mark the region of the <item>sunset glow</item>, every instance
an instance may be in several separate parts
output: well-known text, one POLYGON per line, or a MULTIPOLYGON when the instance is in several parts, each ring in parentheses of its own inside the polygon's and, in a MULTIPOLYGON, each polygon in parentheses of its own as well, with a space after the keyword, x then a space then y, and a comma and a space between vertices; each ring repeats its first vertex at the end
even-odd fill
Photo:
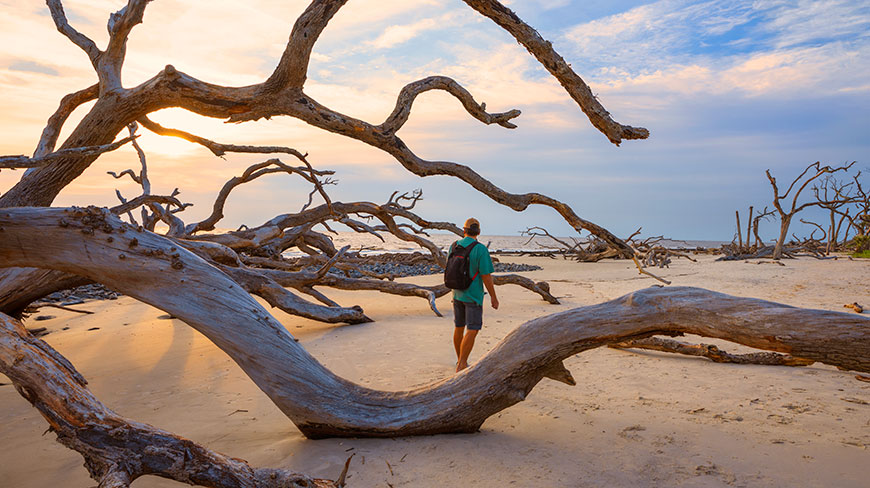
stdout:
MULTIPOLYGON (((506 3, 547 38, 590 84, 617 121, 651 128, 650 140, 627 142, 617 149, 597 132, 556 81, 506 33, 456 0, 430 0, 421 2, 354 0, 338 13, 316 45, 305 90, 318 101, 348 115, 379 124, 393 108, 396 95, 406 83, 433 74, 452 76, 492 110, 522 109, 515 131, 478 123, 448 94, 431 92, 419 98, 401 136, 420 157, 465 163, 510 192, 537 191, 569 202, 581 215, 624 234, 642 225, 652 233, 675 234, 686 230, 677 220, 691 221, 694 234, 674 237, 728 239, 734 210, 768 201, 764 169, 789 177, 814 160, 835 164, 855 160, 864 168, 870 160, 870 140, 865 135, 870 96, 867 74, 870 70, 870 10, 864 2, 835 0, 815 2, 663 1, 651 2, 514 1, 506 3)), ((305 1, 191 2, 160 0, 149 6, 144 21, 131 34, 124 71, 125 86, 135 86, 169 65, 213 84, 242 85, 260 83, 271 73, 305 1)), ((563 234, 569 230, 553 212, 537 208, 521 216, 480 196, 462 182, 445 178, 417 178, 380 150, 285 118, 234 125, 173 109, 153 114, 154 121, 225 143, 287 145, 308 153, 315 167, 336 170, 340 185, 329 190, 338 200, 384 201, 393 190, 424 189, 421 214, 432 219, 460 221, 467 212, 460 201, 473 202, 494 233, 512 234, 531 225, 546 225, 563 234)), ((0 1, 0 97, 2 101, 0 154, 31 154, 45 122, 63 95, 94 83, 95 75, 84 54, 56 31, 44 4, 0 1)), ((219 160, 202 147, 142 131, 140 142, 148 154, 155 192, 170 192, 177 186, 194 207, 186 211, 191 219, 205 214, 221 183, 260 158, 238 154, 219 160)), ((240 188, 227 212, 227 227, 263 221, 276 212, 295 211, 308 188, 288 177, 274 177, 240 188)), ((114 189, 135 194, 135 185, 105 175, 136 165, 134 151, 127 147, 103 157, 61 194, 54 204, 114 204, 114 189)), ((121 7, 123 1, 64 1, 70 22, 103 46, 107 15, 121 7)), ((0 192, 12 187, 20 172, 1 171, 0 192)), ((80 108, 65 126, 67 134, 88 106, 80 108)))

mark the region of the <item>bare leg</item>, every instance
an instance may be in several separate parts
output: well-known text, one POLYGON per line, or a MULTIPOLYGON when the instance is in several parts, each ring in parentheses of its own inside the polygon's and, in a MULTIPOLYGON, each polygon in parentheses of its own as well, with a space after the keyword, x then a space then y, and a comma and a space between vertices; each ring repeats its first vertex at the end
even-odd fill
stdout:
POLYGON ((474 345, 475 339, 478 331, 469 329, 465 334, 462 340, 460 349, 459 362, 456 371, 458 372, 468 367, 468 358, 474 345))
POLYGON ((457 365, 460 358, 461 346, 463 340, 465 329, 465 327, 454 327, 454 333, 453 340, 456 354, 457 358, 457 365))

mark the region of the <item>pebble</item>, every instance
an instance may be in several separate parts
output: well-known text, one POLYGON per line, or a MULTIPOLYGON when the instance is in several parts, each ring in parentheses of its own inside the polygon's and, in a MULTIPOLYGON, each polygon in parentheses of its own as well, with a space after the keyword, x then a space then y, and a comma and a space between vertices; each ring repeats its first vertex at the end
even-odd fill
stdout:
MULTIPOLYGON (((113 300, 122 295, 109 289, 99 284, 89 284, 72 289, 56 292, 49 295, 40 300, 41 302, 54 303, 66 306, 81 304, 88 300, 97 300, 106 299, 113 300)), ((37 318, 34 320, 41 320, 37 318)))

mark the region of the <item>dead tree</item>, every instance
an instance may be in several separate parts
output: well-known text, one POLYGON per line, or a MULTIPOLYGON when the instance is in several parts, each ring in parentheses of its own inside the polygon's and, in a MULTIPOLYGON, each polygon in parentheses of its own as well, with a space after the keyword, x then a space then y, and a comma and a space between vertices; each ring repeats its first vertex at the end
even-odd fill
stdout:
MULTIPOLYGON (((572 243, 568 243, 563 239, 553 236, 545 228, 534 226, 522 231, 520 235, 529 236, 528 245, 534 238, 542 237, 554 242, 555 248, 548 246, 548 250, 543 252, 551 256, 555 254, 562 255, 564 259, 570 258, 579 262, 597 262, 602 260, 622 257, 613 249, 609 248, 605 242, 591 235, 586 241, 571 237, 572 243)), ((696 261, 685 253, 662 246, 661 242, 665 240, 665 236, 655 236, 642 239, 636 237, 642 232, 640 228, 624 240, 631 246, 637 263, 643 267, 653 267, 666 268, 671 262, 671 257, 680 257, 696 261)))
MULTIPOLYGON (((130 0, 124 8, 111 16, 108 24, 109 41, 103 49, 73 26, 67 18, 60 0, 46 0, 57 29, 86 54, 97 74, 98 83, 64 97, 55 113, 49 118, 32 159, 43 161, 24 175, 16 185, 0 197, 0 207, 50 205, 60 190, 80 175, 99 156, 85 149, 107 146, 126 127, 135 122, 158 134, 181 138, 203 146, 219 156, 234 152, 253 153, 285 153, 298 157, 300 153, 292 148, 244 146, 214 142, 182 130, 164 127, 147 118, 150 113, 166 108, 178 107, 200 115, 238 123, 288 115, 322 129, 364 142, 391 155, 408 170, 420 176, 447 175, 459 178, 498 203, 520 212, 532 204, 552 207, 577 231, 586 230, 605 242, 617 253, 629 257, 633 256, 631 248, 604 228, 580 217, 567 204, 538 193, 512 194, 496 186, 467 166, 447 161, 427 161, 417 156, 397 134, 409 117, 413 102, 421 94, 430 90, 443 90, 455 97, 472 116, 484 123, 514 128, 513 119, 520 115, 519 109, 492 114, 455 80, 442 76, 433 76, 409 83, 399 93, 394 109, 384 122, 377 125, 345 115, 317 102, 304 89, 310 55, 319 36, 347 0, 312 0, 294 26, 285 49, 271 76, 259 84, 242 87, 227 87, 201 81, 168 65, 149 80, 135 87, 123 87, 121 73, 128 35, 143 19, 148 0, 130 0), (77 108, 93 100, 93 105, 56 152, 60 133, 70 114, 77 108)), ((592 93, 588 86, 536 31, 496 0, 465 0, 466 4, 504 29, 529 51, 561 84, 597 129, 616 145, 627 139, 648 138, 648 130, 617 123, 592 93)), ((52 285, 35 288, 37 282, 55 283, 68 278, 55 273, 47 278, 34 271, 29 273, 9 272, 0 278, 0 297, 8 290, 27 288, 25 295, 32 297, 52 291, 52 285)), ((8 299, 17 304, 23 300, 8 299)))
POLYGON ((756 249, 763 247, 763 241, 759 234, 759 225, 761 220, 767 220, 773 216, 774 212, 773 210, 769 210, 766 205, 763 210, 752 220, 752 232, 755 239, 755 243, 754 245, 756 249))
MULTIPOLYGON (((632 247, 603 228, 578 216, 569 205, 538 193, 512 194, 496 186, 464 164, 420 159, 396 134, 408 120, 415 97, 429 90, 447 90, 476 120, 512 129, 518 110, 492 114, 455 80, 438 75, 409 83, 399 93, 394 111, 378 125, 342 114, 317 102, 304 90, 309 59, 319 35, 347 0, 313 0, 299 17, 273 73, 260 84, 231 88, 201 81, 169 65, 139 86, 123 87, 121 74, 129 33, 142 21, 148 0, 131 0, 108 20, 109 41, 103 49, 69 23, 60 0, 46 0, 57 30, 84 51, 97 73, 98 83, 65 96, 49 119, 32 157, 5 162, 31 168, 0 200, 0 267, 11 268, 0 285, 0 297, 17 304, 45 290, 31 287, 38 275, 47 289, 57 284, 58 274, 93 280, 162 310, 194 327, 230 356, 304 434, 312 438, 328 436, 388 436, 476 431, 487 417, 521 400, 544 377, 574 383, 562 359, 602 345, 660 334, 690 333, 735 340, 740 343, 859 371, 870 371, 867 319, 853 314, 806 310, 689 288, 649 289, 609 302, 531 321, 513 332, 478 364, 451 379, 408 392, 386 392, 369 389, 340 378, 319 363, 250 294, 258 293, 275 306, 309 315, 344 314, 341 320, 365 319, 360 310, 303 302, 286 288, 297 288, 327 302, 311 285, 331 278, 326 272, 344 256, 310 229, 333 218, 364 230, 376 228, 352 216, 369 215, 395 234, 406 234, 411 242, 420 236, 406 231, 394 220, 410 213, 402 204, 336 203, 323 194, 324 204, 277 217, 260 226, 214 237, 200 234, 220 218, 220 208, 203 222, 185 224, 178 215, 185 205, 175 195, 154 195, 148 190, 109 211, 95 208, 44 208, 108 148, 124 142, 116 136, 135 122, 157 134, 179 137, 204 146, 218 156, 230 153, 282 154, 299 160, 302 166, 292 167, 274 157, 242 174, 240 183, 274 170, 311 178, 316 191, 325 184, 300 151, 284 147, 256 147, 219 143, 149 120, 150 113, 175 106, 203 116, 239 123, 284 115, 365 143, 390 154, 404 167, 418 176, 449 175, 460 179, 497 202, 520 212, 532 204, 550 206, 577 231, 589 232, 621 256, 635 258, 632 247), (240 256, 239 249, 287 246, 291 237, 329 258, 316 270, 253 269, 240 256), (59 136, 71 112, 89 102, 95 102, 58 148, 59 136), (117 215, 127 215, 147 205, 141 225, 124 224, 117 215), (144 227, 159 220, 170 226, 166 236, 144 227)), ((173 435, 117 417, 80 388, 84 382, 68 362, 22 333, 15 321, 0 315, 0 363, 22 394, 43 412, 64 443, 84 453, 90 474, 105 487, 127 487, 138 475, 152 473, 206 486, 279 486, 319 482, 276 470, 254 470, 173 435), (155 453, 155 458, 138 459, 140 452, 155 453)), ((613 143, 648 137, 647 130, 616 123, 584 82, 538 33, 496 0, 465 0, 466 4, 507 31, 557 79, 597 129, 613 143)), ((436 291, 417 288, 396 293, 435 295, 436 291)), ((143 173, 129 172, 143 184, 143 173)))
POLYGON ((829 215, 829 223, 827 231, 827 241, 825 252, 827 255, 837 250, 840 232, 843 223, 847 216, 849 209, 843 211, 842 209, 856 202, 856 197, 852 194, 854 182, 839 181, 831 175, 826 175, 820 183, 813 186, 813 190, 816 200, 820 202, 819 206, 827 210, 829 215), (839 222, 837 218, 839 214, 839 222))
POLYGON ((581 308, 534 320, 514 331, 473 367, 449 380, 408 392, 382 392, 368 389, 337 377, 308 354, 276 320, 226 274, 168 238, 130 226, 108 212, 87 209, 19 208, 0 210, 0 226, 5 238, 0 241, 0 261, 7 266, 40 266, 80 274, 161 309, 194 327, 229 355, 307 437, 340 436, 385 436, 475 431, 491 415, 518 402, 545 376, 572 383, 561 361, 567 357, 595 347, 651 336, 687 333, 730 340, 756 348, 775 351, 864 373, 870 370, 870 320, 855 314, 802 309, 753 299, 738 298, 694 288, 649 288, 603 304, 581 308), (39 242, 24 238, 37 232, 45 238, 39 242), (87 256, 76 251, 85 246, 90 250, 87 256), (207 290, 197 284, 209 283, 207 290))
POLYGON ((756 242, 755 247, 760 246, 760 239, 757 234, 758 219, 763 218, 763 213, 754 219, 753 218, 754 206, 750 206, 748 210, 748 215, 746 227, 746 239, 744 244, 742 236, 742 229, 739 210, 735 211, 737 229, 735 238, 736 240, 735 252, 741 254, 748 254, 753 252, 753 246, 751 242, 753 227, 755 230, 756 242))
POLYGON ((856 236, 866 236, 870 230, 870 191, 866 190, 861 180, 862 172, 858 171, 852 178, 853 188, 854 192, 852 206, 843 211, 840 208, 835 211, 840 217, 841 224, 845 218, 848 224, 845 230, 842 241, 844 246, 849 240, 849 233, 851 229, 855 229, 856 236))
POLYGON ((769 170, 765 171, 772 187, 774 195, 773 204, 780 218, 780 233, 771 257, 777 261, 783 257, 783 247, 787 238, 791 221, 795 214, 809 207, 820 206, 824 203, 830 204, 835 201, 822 202, 817 200, 799 204, 799 198, 802 192, 814 181, 821 176, 847 170, 856 162, 853 162, 840 167, 822 166, 819 161, 809 165, 792 182, 784 194, 780 195, 776 180, 771 174, 769 170), (782 201, 788 198, 791 194, 791 205, 787 210, 783 208, 782 201))
POLYGON ((617 349, 642 349, 700 357, 705 357, 714 362, 722 363, 772 365, 795 366, 810 366, 814 361, 801 358, 796 358, 790 355, 771 352, 765 352, 742 354, 732 354, 720 349, 716 345, 704 344, 688 344, 675 340, 656 337, 650 337, 643 339, 633 340, 609 345, 609 347, 617 349))
MULTIPOLYGON (((333 172, 316 170, 306 161, 306 156, 287 148, 269 148, 293 155, 306 166, 292 167, 275 158, 252 165, 239 176, 229 180, 216 197, 211 214, 200 222, 186 224, 178 214, 190 206, 178 200, 178 188, 169 196, 152 195, 145 153, 133 140, 142 168, 137 172, 129 168, 119 173, 109 172, 116 179, 127 175, 142 187, 142 195, 129 200, 117 192, 121 204, 111 210, 117 215, 127 215, 131 224, 140 225, 131 213, 138 207, 142 207, 141 219, 144 229, 153 231, 158 221, 168 225, 167 235, 175 239, 178 244, 199 254, 232 276, 249 292, 262 297, 271 305, 289 314, 330 323, 359 323, 371 321, 359 306, 344 308, 316 290, 315 285, 352 290, 375 290, 385 293, 426 298, 435 315, 441 316, 434 300, 448 293, 447 287, 422 287, 411 284, 386 283, 375 280, 336 279, 326 277, 326 273, 335 266, 346 268, 342 253, 338 253, 328 238, 313 231, 312 227, 319 224, 326 226, 328 221, 340 222, 360 232, 368 232, 382 239, 379 232, 386 231, 403 240, 415 243, 429 251, 433 263, 443 267, 446 259, 438 246, 421 236, 429 229, 447 230, 461 236, 463 231, 451 223, 427 221, 411 211, 422 198, 422 191, 400 194, 395 191, 386 204, 332 202, 323 186, 334 183, 330 178, 333 172), (281 215, 258 227, 221 234, 201 234, 213 230, 222 219, 226 201, 234 188, 274 172, 299 175, 314 187, 299 213, 281 215), (266 270, 281 266, 283 259, 280 253, 294 246, 311 254, 320 271, 308 273, 275 273, 267 275, 266 270), (309 303, 284 288, 288 286, 311 296, 326 306, 309 303), (309 209, 315 192, 323 197, 326 204, 309 209), (272 259, 257 261, 257 269, 248 268, 243 263, 251 262, 255 256, 266 256, 272 259), (373 227, 351 218, 378 219, 383 225, 373 227), (405 219, 410 223, 397 222, 398 218, 405 219)), ((515 284, 533 291, 550 303, 559 303, 550 293, 548 285, 516 275, 499 275, 494 277, 496 285, 515 284)), ((131 138, 135 136, 135 123, 129 127, 131 138)), ((213 143, 211 148, 226 147, 213 143)))

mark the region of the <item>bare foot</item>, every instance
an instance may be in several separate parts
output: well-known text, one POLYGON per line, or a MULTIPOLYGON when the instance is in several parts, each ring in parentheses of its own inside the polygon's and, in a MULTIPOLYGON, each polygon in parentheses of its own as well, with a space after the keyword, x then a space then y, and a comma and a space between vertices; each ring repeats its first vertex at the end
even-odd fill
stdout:
POLYGON ((457 363, 456 370, 457 373, 469 367, 467 363, 461 364, 457 363))

